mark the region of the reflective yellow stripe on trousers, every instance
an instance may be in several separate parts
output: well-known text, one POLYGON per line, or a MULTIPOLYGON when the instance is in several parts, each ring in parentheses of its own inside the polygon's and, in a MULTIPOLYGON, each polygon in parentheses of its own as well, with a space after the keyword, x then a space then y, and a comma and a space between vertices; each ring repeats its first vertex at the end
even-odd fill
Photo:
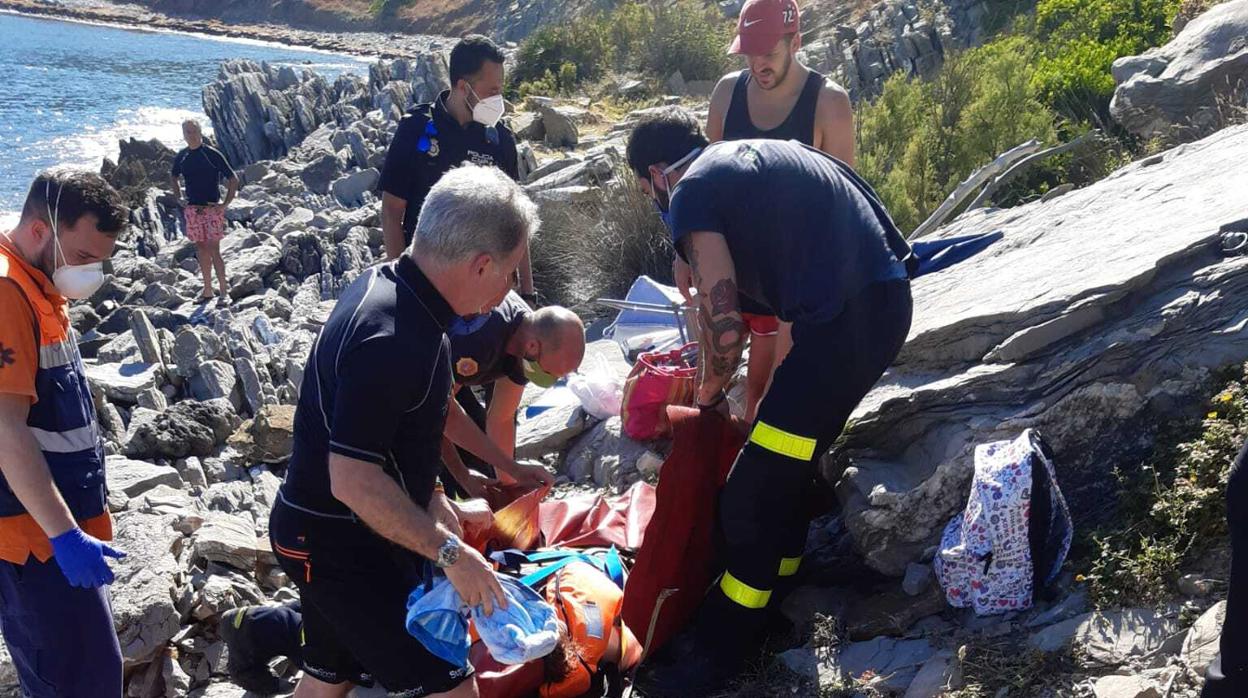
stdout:
POLYGON ((768 590, 760 590, 743 583, 726 570, 721 579, 720 586, 725 596, 736 603, 750 609, 760 609, 766 607, 772 592, 768 590))
POLYGON ((750 440, 754 444, 778 454, 803 461, 809 461, 813 458, 817 440, 787 432, 762 422, 758 421, 751 433, 750 440))
POLYGON ((785 558, 781 559, 778 573, 780 577, 786 577, 795 575, 800 567, 802 557, 785 558))

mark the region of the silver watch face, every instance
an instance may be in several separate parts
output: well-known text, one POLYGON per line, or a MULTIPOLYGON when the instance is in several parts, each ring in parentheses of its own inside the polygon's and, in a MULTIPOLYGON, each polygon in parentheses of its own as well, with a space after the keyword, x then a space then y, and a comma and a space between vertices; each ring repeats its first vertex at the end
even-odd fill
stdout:
POLYGON ((460 554, 460 549, 459 542, 454 538, 450 538, 440 546, 436 563, 439 567, 448 567, 456 563, 460 554))

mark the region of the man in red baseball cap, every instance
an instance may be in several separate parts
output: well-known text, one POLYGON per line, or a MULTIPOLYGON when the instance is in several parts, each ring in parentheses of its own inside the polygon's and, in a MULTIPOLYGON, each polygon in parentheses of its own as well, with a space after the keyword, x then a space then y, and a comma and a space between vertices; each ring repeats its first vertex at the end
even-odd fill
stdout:
POLYGON ((796 140, 834 156, 852 166, 854 159, 853 121, 849 95, 845 89, 799 62, 796 54, 801 47, 801 15, 796 0, 747 0, 739 16, 737 33, 728 52, 744 56, 747 69, 726 75, 719 81, 712 95, 707 132, 710 141, 761 138, 796 140))
MULTIPOLYGON (((854 166, 854 131, 852 110, 848 93, 841 86, 802 64, 795 56, 801 45, 801 11, 794 0, 750 0, 743 8, 738 20, 738 33, 729 51, 744 56, 748 68, 723 76, 712 95, 705 132, 710 142, 759 138, 800 141, 854 166)), ((789 325, 778 322, 773 312, 742 299, 743 315, 751 333, 746 385, 746 421, 751 423, 774 370, 784 358, 792 344, 789 325)), ((674 265, 679 287, 688 294, 690 268, 677 256, 674 265)))

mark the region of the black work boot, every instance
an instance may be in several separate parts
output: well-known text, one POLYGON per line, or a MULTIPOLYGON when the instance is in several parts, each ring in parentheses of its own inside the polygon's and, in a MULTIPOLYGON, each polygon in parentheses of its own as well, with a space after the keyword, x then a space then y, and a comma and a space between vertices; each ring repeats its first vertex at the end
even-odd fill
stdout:
POLYGON ((716 588, 710 592, 700 608, 693 624, 671 640, 665 648, 642 665, 636 677, 636 690, 646 698, 697 698, 710 695, 722 689, 738 676, 759 647, 766 613, 765 609, 747 609, 729 600, 716 588))
MULTIPOLYGON (((298 610, 289 607, 253 606, 231 610, 223 615, 218 626, 219 635, 228 647, 227 673, 237 686, 261 696, 270 696, 290 690, 288 684, 272 673, 268 662, 279 656, 290 656, 280 649, 288 648, 291 641, 298 642, 300 614, 298 610)), ((297 662, 299 657, 291 657, 297 662)))

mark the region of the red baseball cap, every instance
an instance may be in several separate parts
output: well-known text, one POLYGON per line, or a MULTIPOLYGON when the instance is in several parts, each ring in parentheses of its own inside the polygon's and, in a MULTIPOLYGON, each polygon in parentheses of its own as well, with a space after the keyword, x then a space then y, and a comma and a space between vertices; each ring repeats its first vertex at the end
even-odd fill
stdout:
POLYGON ((764 55, 770 52, 784 35, 799 33, 800 29, 800 11, 795 0, 747 0, 739 15, 737 35, 730 46, 729 53, 749 55, 764 55))

